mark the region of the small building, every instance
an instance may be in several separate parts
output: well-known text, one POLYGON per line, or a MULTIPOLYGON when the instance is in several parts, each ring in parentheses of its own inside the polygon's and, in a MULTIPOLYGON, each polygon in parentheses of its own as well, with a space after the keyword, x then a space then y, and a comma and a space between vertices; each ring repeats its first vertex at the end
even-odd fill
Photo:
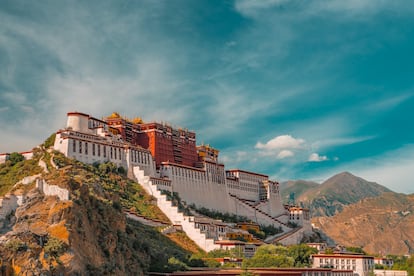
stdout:
POLYGON ((382 265, 387 268, 391 268, 392 267, 394 263, 392 258, 380 257, 375 257, 374 259, 374 263, 380 265, 382 265))
POLYGON ((8 153, 0 153, 0 164, 5 163, 9 158, 10 154, 8 153))
POLYGON ((227 250, 231 250, 236 248, 241 250, 243 253, 246 242, 241 241, 237 240, 219 240, 214 243, 220 245, 220 249, 227 250))
POLYGON ((273 275, 296 276, 354 276, 352 270, 340 270, 325 268, 260 268, 238 269, 220 269, 203 268, 199 269, 196 269, 189 271, 166 273, 149 273, 150 276, 161 275, 181 276, 194 275, 222 275, 233 276, 240 275, 243 273, 249 272, 253 275, 273 275))
POLYGON ((325 252, 325 251, 327 248, 327 244, 325 243, 307 243, 308 246, 314 248, 318 250, 318 254, 319 253, 325 252))
POLYGON ((310 213, 309 209, 295 206, 290 206, 288 207, 289 215, 289 221, 299 226, 303 226, 304 224, 309 223, 310 219, 310 213))
POLYGON ((232 230, 233 226, 234 225, 230 223, 226 223, 220 220, 217 220, 206 217, 194 217, 194 224, 196 229, 200 229, 200 233, 201 232, 205 234, 207 238, 212 238, 210 239, 218 240, 227 239, 227 233, 232 230))
POLYGON ((379 270, 375 269, 374 271, 374 275, 377 276, 408 276, 408 272, 403 270, 379 270))
POLYGON ((226 234, 226 238, 230 239, 231 240, 239 240, 248 242, 252 242, 254 239, 253 235, 247 231, 246 230, 238 229, 230 229, 226 234))
POLYGON ((260 227, 257 223, 249 222, 241 222, 237 223, 236 227, 243 230, 247 231, 252 230, 256 232, 258 232, 260 231, 260 227))
POLYGON ((355 272, 355 276, 368 276, 373 271, 374 267, 374 257, 360 254, 349 254, 335 253, 333 254, 318 254, 312 255, 313 264, 312 267, 315 268, 330 268, 344 270, 351 270, 355 272))
MULTIPOLYGON (((33 158, 33 151, 27 151, 23 152, 20 152, 20 153, 24 158, 25 160, 29 160, 33 158)), ((0 164, 2 164, 6 162, 10 157, 10 153, 0 153, 0 164)))

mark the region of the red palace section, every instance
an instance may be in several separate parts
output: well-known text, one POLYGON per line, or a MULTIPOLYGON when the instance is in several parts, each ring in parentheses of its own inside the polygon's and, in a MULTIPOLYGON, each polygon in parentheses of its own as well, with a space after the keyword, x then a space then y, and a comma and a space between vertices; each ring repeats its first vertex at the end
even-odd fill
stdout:
POLYGON ((113 114, 105 119, 105 120, 111 128, 116 129, 124 141, 128 142, 134 145, 138 145, 150 151, 155 160, 157 168, 161 163, 167 161, 193 167, 198 160, 198 156, 196 146, 196 133, 183 129, 175 129, 168 125, 154 122, 150 123, 144 123, 139 118, 132 120, 128 120, 120 117, 118 113, 113 113, 113 114))

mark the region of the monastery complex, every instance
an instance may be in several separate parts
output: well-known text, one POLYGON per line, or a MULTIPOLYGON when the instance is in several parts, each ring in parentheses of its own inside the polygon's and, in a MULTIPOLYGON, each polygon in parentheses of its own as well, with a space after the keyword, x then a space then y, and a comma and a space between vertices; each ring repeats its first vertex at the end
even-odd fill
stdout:
MULTIPOLYGON (((243 216, 260 225, 272 225, 283 230, 283 234, 272 238, 279 242, 298 243, 304 234, 311 232, 309 210, 300 208, 284 206, 281 199, 278 182, 270 180, 268 176, 263 174, 236 169, 226 170, 224 165, 218 161, 219 151, 208 145, 196 145, 196 133, 183 129, 177 129, 168 125, 154 122, 150 123, 143 123, 141 119, 128 120, 115 113, 108 117, 101 120, 79 112, 68 112, 66 127, 57 132, 54 146, 55 150, 62 152, 66 156, 90 164, 98 162, 112 162, 125 168, 128 172, 128 176, 134 178, 152 194, 157 197, 160 191, 167 191, 171 193, 178 193, 179 197, 188 205, 193 205, 199 208, 203 207, 211 210, 243 216)), ((169 218, 175 223, 183 223, 184 218, 170 214, 169 218)), ((159 207, 162 200, 157 198, 159 207)))

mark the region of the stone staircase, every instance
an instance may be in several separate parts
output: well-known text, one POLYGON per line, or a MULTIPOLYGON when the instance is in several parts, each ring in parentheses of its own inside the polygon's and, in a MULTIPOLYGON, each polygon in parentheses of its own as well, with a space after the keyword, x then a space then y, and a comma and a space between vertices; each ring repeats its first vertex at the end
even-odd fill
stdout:
POLYGON ((144 170, 139 168, 141 167, 137 166, 133 168, 133 174, 137 180, 150 195, 154 196, 157 200, 157 205, 165 215, 169 218, 173 225, 180 225, 189 238, 193 240, 199 247, 208 252, 215 249, 219 249, 221 245, 215 244, 213 239, 206 238, 206 235, 199 230, 201 229, 195 228, 194 217, 192 216, 187 216, 180 212, 179 211, 177 206, 172 206, 172 202, 168 200, 166 195, 162 194, 152 182, 149 176, 146 176, 144 170))
POLYGON ((172 233, 176 232, 176 230, 174 226, 172 225, 170 225, 166 227, 161 230, 161 233, 166 234, 172 233))
POLYGON ((265 243, 282 243, 283 245, 283 240, 285 240, 289 238, 293 235, 302 230, 302 227, 297 227, 286 233, 278 234, 274 235, 269 237, 264 240, 265 243))
POLYGON ((265 212, 256 207, 258 206, 251 203, 247 200, 239 198, 238 196, 233 194, 228 194, 232 197, 236 199, 243 204, 254 210, 279 225, 283 227, 281 228, 286 228, 290 229, 291 227, 287 224, 274 217, 271 216, 265 212))

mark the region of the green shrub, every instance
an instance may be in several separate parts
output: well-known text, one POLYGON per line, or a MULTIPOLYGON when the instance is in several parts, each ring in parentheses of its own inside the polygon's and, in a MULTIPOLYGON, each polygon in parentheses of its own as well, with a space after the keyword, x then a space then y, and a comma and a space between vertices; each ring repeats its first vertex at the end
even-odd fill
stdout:
POLYGON ((27 249, 27 245, 25 243, 18 239, 12 239, 8 241, 5 246, 7 249, 14 253, 21 251, 26 251, 27 249))
POLYGON ((65 243, 58 239, 54 237, 50 237, 44 247, 44 250, 47 255, 54 257, 58 257, 66 251, 66 247, 65 243))
POLYGON ((47 138, 43 144, 45 148, 49 148, 54 145, 56 136, 56 133, 51 134, 48 138, 47 138))
POLYGON ((10 162, 11 166, 13 166, 17 163, 22 161, 25 160, 24 156, 22 154, 15 152, 14 152, 10 154, 8 161, 10 162))

